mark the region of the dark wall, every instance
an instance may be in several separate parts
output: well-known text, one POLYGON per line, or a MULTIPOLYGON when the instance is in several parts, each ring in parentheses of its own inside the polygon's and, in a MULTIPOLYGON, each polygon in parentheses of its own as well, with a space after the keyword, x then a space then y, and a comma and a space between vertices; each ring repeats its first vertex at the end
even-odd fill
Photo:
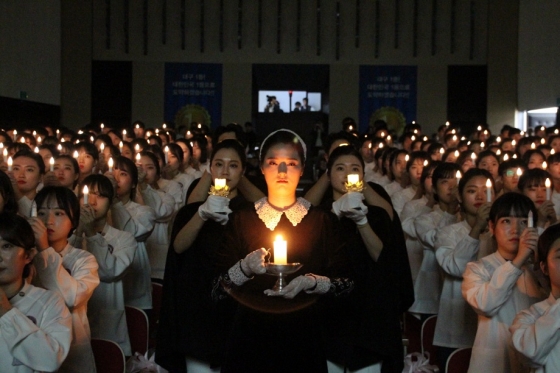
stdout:
POLYGON ((47 125, 58 126, 60 122, 60 106, 34 102, 24 100, 5 97, 0 97, 0 128, 4 129, 17 128, 30 128, 47 125))
POLYGON ((131 122, 132 92, 132 63, 128 61, 93 61, 92 70, 92 123, 104 122, 116 127, 120 127, 129 126, 131 122))

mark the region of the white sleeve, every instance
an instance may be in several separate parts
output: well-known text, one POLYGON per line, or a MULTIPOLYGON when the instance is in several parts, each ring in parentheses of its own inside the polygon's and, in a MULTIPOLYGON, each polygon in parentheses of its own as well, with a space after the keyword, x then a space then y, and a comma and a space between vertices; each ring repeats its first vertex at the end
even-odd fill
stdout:
POLYGON ((443 212, 440 221, 436 223, 432 214, 426 214, 418 216, 414 221, 415 228, 419 239, 425 247, 429 247, 435 249, 436 236, 439 229, 452 224, 456 223, 457 217, 446 212, 443 212))
MULTIPOLYGON (((42 319, 39 325, 35 325, 31 319, 14 307, 0 318, 0 336, 8 347, 11 355, 21 363, 34 371, 41 371, 50 372, 57 371, 68 354, 72 338, 72 320, 71 315, 60 296, 52 294, 49 302, 43 304, 42 319)), ((1 364, 10 364, 13 362, 2 361, 1 364)))
POLYGON ((139 206, 137 210, 138 213, 133 216, 120 201, 111 206, 112 225, 117 229, 128 232, 134 235, 134 236, 138 242, 144 242, 151 233, 154 227, 155 221, 155 212, 150 206, 139 206))
POLYGON ((396 211, 399 216, 400 217, 402 213, 404 206, 407 201, 406 196, 405 198, 404 191, 407 189, 402 189, 393 194, 391 197, 392 202, 394 210, 396 211))
POLYGON ((414 223, 416 218, 423 215, 428 214, 431 210, 427 205, 417 206, 417 204, 408 202, 404 206, 402 213, 400 216, 402 223, 401 223, 403 231, 410 237, 418 238, 417 231, 414 223))
POLYGON ((456 237, 450 236, 458 233, 454 230, 439 230, 436 234, 436 240, 435 244, 436 250, 436 258, 439 264, 445 273, 460 278, 462 277, 468 263, 476 260, 480 244, 480 241, 469 236, 468 234, 458 242, 456 242, 456 237))
POLYGON ((534 305, 528 310, 524 310, 517 315, 510 329, 512 335, 514 348, 525 356, 531 363, 537 366, 543 366, 547 361, 548 356, 553 348, 558 348, 560 341, 560 300, 556 300, 556 302, 543 313, 539 312, 537 308, 539 304, 534 305))
POLYGON ((473 308, 477 313, 487 317, 491 317, 498 313, 501 307, 510 297, 517 280, 522 275, 523 271, 515 267, 511 262, 507 262, 498 267, 491 276, 481 261, 468 263, 467 268, 464 274, 462 285, 462 293, 464 298, 473 308))
POLYGON ((71 274, 62 265, 63 259, 51 246, 49 248, 38 253, 33 260, 36 271, 41 283, 46 289, 58 292, 63 298, 67 306, 71 309, 87 302, 91 297, 94 290, 99 285, 98 265, 94 257, 90 255, 86 257, 78 259, 76 265, 71 274))
POLYGON ((108 242, 104 236, 99 233, 93 236, 86 238, 87 246, 87 250, 95 256, 99 266, 99 277, 102 282, 112 282, 120 280, 133 261, 137 246, 137 244, 131 233, 119 231, 119 235, 116 241, 108 242))
POLYGON ((153 209, 155 213, 155 217, 157 222, 166 222, 172 217, 175 210, 175 202, 174 198, 167 193, 161 191, 157 191, 149 186, 141 193, 147 205, 153 209))
POLYGON ((32 204, 33 200, 31 200, 25 196, 24 196, 18 200, 18 213, 22 216, 27 218, 31 217, 31 212, 32 204))

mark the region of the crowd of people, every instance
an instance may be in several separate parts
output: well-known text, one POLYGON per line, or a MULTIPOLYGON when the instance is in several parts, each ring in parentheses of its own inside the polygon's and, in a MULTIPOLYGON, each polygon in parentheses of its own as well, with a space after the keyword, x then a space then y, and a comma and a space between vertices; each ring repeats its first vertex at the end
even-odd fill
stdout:
POLYGON ((560 136, 558 127, 538 127, 527 133, 506 125, 496 137, 486 125, 480 125, 468 137, 448 122, 428 137, 417 123, 408 124, 400 137, 379 120, 361 135, 357 125, 347 117, 342 130, 321 138, 322 151, 289 129, 277 130, 248 145, 246 132, 235 122, 213 130, 197 123, 177 131, 166 126, 147 128, 141 121, 121 130, 102 124, 86 126, 77 131, 61 128, 10 128, 0 133, 0 359, 5 372, 96 372, 90 338, 112 339, 128 357, 132 355, 124 306, 138 307, 152 317, 152 280, 163 283, 163 298, 157 327, 156 362, 170 372, 396 372, 403 372, 402 320, 405 312, 421 321, 437 314, 433 344, 438 347, 438 365, 443 372, 449 354, 460 348, 473 348, 469 372, 531 372, 560 371, 560 254, 560 136), (293 262, 303 265, 278 288, 276 270, 293 262), (322 166, 312 172, 313 183, 301 193, 301 182, 311 163, 322 166), (288 248, 283 259, 275 246, 280 238, 288 248))

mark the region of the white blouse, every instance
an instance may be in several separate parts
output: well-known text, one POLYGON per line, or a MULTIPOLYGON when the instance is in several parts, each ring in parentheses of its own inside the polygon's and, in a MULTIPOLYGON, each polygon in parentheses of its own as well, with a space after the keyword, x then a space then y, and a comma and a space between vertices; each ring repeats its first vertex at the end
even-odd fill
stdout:
POLYGON ((560 372, 560 300, 556 299, 551 293, 548 298, 540 302, 533 305, 528 309, 522 311, 518 314, 509 330, 512 334, 513 344, 514 348, 524 356, 525 360, 532 368, 532 372, 538 373, 555 372, 560 372))
POLYGON ((471 373, 486 371, 509 373, 521 373, 527 371, 516 358, 511 348, 511 336, 508 329, 518 312, 543 299, 544 295, 541 291, 536 278, 530 269, 525 266, 519 269, 496 252, 476 262, 468 263, 464 276, 462 287, 463 296, 478 314, 478 327, 472 353, 469 369, 471 373))
POLYGON ((33 279, 33 284, 56 292, 61 295, 72 314, 73 339, 70 351, 59 372, 95 372, 95 364, 90 342, 91 335, 87 312, 87 306, 95 288, 99 285, 98 264, 94 256, 89 252, 75 248, 68 244, 59 254, 51 247, 38 253, 33 260, 36 275, 33 279))
POLYGON ((5 373, 28 373, 42 371, 48 372, 57 371, 68 354, 72 338, 72 317, 62 298, 57 293, 25 283, 23 288, 9 301, 13 308, 0 318, 0 370, 5 373))

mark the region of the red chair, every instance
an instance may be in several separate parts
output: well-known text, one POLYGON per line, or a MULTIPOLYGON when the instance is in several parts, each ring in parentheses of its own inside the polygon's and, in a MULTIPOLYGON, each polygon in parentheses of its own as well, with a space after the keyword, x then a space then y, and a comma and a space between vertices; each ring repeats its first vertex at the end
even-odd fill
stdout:
POLYGON ((127 326, 131 347, 132 353, 138 352, 143 355, 147 352, 148 348, 149 332, 149 323, 148 318, 144 311, 138 308, 130 306, 125 306, 127 326))
POLYGON ((431 365, 437 365, 437 346, 433 346, 433 341, 434 337, 437 318, 437 316, 435 315, 427 318, 424 322, 422 326, 421 338, 422 344, 422 355, 427 351, 430 355, 429 361, 431 365))
POLYGON ((152 281, 152 312, 150 320, 150 332, 151 332, 149 344, 150 348, 154 348, 156 344, 157 327, 159 320, 162 301, 163 285, 160 283, 152 281))
POLYGON ((125 373, 125 356, 122 350, 118 344, 109 340, 92 338, 91 343, 97 372, 110 373, 125 373))
POLYGON ((453 352, 448 358, 446 365, 446 373, 467 373, 470 363, 471 356, 472 352, 472 348, 460 348, 453 352))

